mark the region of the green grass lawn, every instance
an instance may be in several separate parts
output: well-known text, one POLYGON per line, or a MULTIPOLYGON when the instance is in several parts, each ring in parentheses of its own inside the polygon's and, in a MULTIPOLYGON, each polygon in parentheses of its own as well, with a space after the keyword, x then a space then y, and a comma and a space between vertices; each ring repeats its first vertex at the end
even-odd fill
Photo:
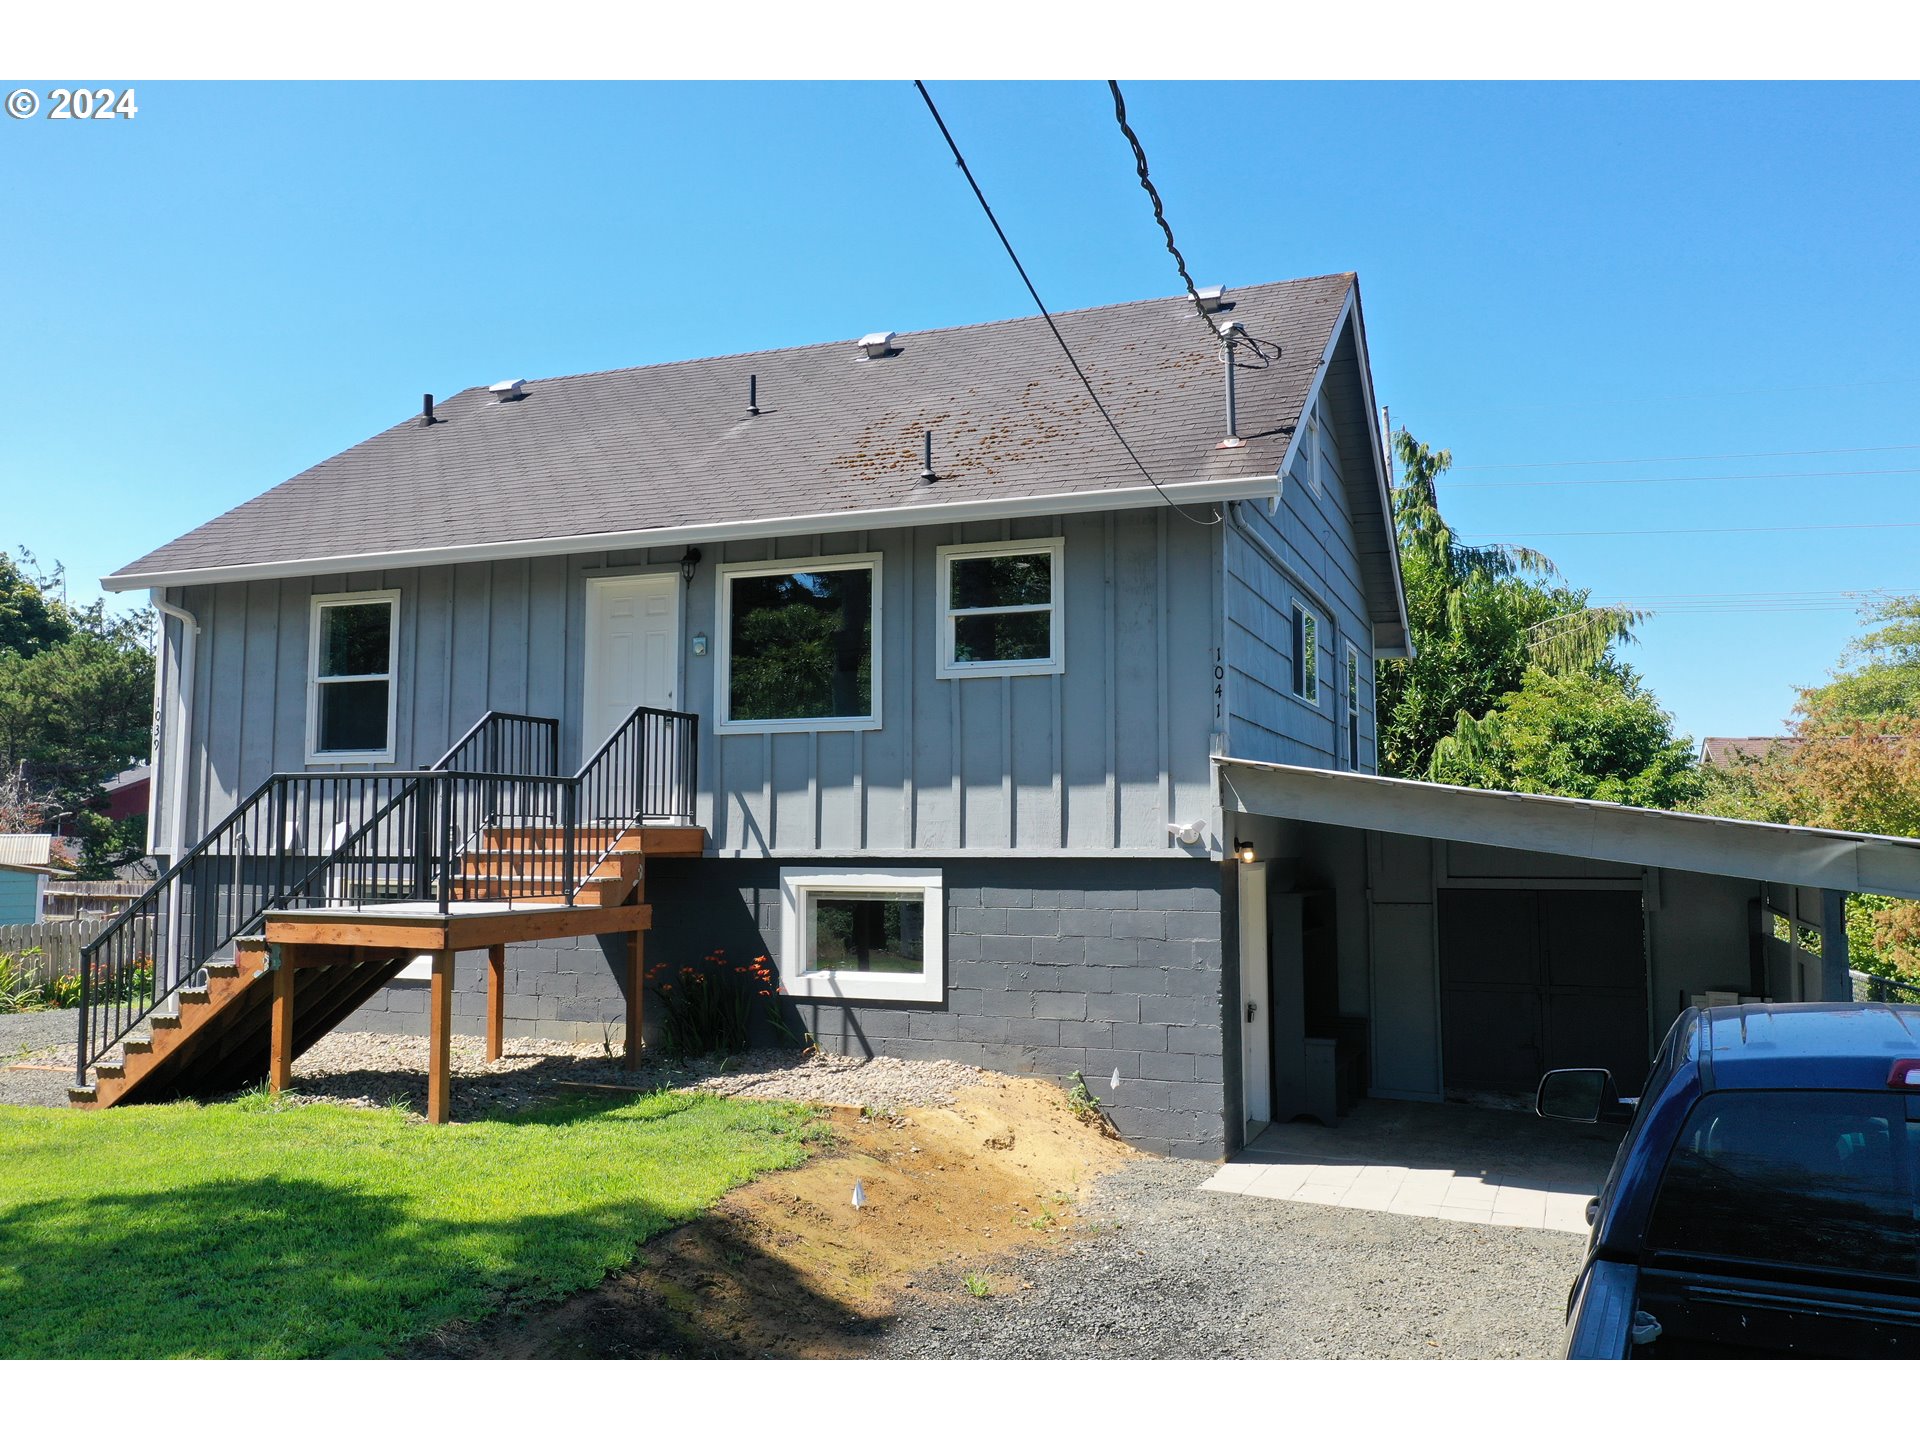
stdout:
POLYGON ((210 1106, 184 1104, 87 1113, 0 1106, 0 1357, 359 1356, 383 1354, 444 1324, 587 1287, 630 1260, 644 1240, 690 1218, 756 1173, 800 1164, 815 1123, 803 1106, 661 1093, 621 1102, 571 1101, 507 1118, 438 1127, 409 1122, 405 1113, 279 1105, 262 1095, 210 1106))

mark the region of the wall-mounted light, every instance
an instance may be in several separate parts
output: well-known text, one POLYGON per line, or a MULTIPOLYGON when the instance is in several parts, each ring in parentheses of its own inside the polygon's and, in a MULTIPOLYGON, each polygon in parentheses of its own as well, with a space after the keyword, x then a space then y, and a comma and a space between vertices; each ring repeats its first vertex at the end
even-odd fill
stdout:
POLYGON ((693 635, 691 643, 692 647, 692 654, 696 657, 705 657, 708 652, 708 636, 703 632, 698 632, 693 635))
POLYGON ((1257 856, 1253 843, 1236 837, 1234 844, 1234 851, 1240 863, 1247 864, 1255 863, 1257 856))
POLYGON ((1183 824, 1172 824, 1168 826, 1169 831, 1179 843, 1187 845, 1199 844, 1206 830, 1204 822, 1196 821, 1183 824))
POLYGON ((698 548, 688 546, 680 560, 680 569, 684 582, 690 585, 697 567, 702 557, 701 552, 698 548))

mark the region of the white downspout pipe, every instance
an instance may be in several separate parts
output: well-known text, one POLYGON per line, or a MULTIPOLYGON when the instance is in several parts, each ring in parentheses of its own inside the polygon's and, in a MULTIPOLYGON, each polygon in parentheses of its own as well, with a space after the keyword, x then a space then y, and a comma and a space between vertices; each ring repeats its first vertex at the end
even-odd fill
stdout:
MULTIPOLYGON (((187 760, 191 745, 192 702, 199 621, 190 611, 167 600, 163 591, 151 590, 151 603, 162 616, 177 620, 183 629, 174 710, 174 723, 166 729, 169 747, 165 793, 168 807, 168 865, 177 864, 185 849, 187 760)), ((169 982, 178 983, 180 896, 176 893, 168 907, 167 969, 169 982)))

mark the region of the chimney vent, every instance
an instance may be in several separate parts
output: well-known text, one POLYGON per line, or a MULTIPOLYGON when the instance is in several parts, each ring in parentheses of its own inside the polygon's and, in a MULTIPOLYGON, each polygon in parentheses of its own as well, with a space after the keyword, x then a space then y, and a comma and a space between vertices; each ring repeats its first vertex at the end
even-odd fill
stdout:
POLYGON ((524 380, 517 378, 496 383, 488 388, 497 403, 506 403, 523 399, 526 393, 524 380))
POLYGON ((1213 285, 1205 287, 1200 287, 1196 292, 1201 308, 1204 312, 1209 314, 1217 312, 1228 305, 1226 287, 1222 285, 1213 285))
POLYGON ((863 349, 865 358, 871 360, 885 358, 895 353, 896 332, 888 331, 871 333, 862 337, 859 343, 863 349))
POLYGON ((434 396, 430 393, 424 393, 423 397, 422 424, 430 426, 436 423, 434 412, 434 396))

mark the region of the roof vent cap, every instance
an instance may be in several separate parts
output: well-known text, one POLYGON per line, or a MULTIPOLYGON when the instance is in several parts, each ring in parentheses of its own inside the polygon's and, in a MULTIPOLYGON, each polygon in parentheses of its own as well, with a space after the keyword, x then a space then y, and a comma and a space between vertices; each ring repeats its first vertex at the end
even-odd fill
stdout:
POLYGON ((489 390, 497 404, 521 400, 525 397, 525 380, 516 378, 502 381, 489 386, 489 390))
POLYGON ((1199 288, 1196 293, 1202 311, 1210 314, 1220 310, 1228 304, 1226 287, 1222 285, 1213 285, 1199 288))
POLYGON ((888 331, 866 334, 859 342, 867 359, 880 359, 896 353, 896 332, 888 331))

